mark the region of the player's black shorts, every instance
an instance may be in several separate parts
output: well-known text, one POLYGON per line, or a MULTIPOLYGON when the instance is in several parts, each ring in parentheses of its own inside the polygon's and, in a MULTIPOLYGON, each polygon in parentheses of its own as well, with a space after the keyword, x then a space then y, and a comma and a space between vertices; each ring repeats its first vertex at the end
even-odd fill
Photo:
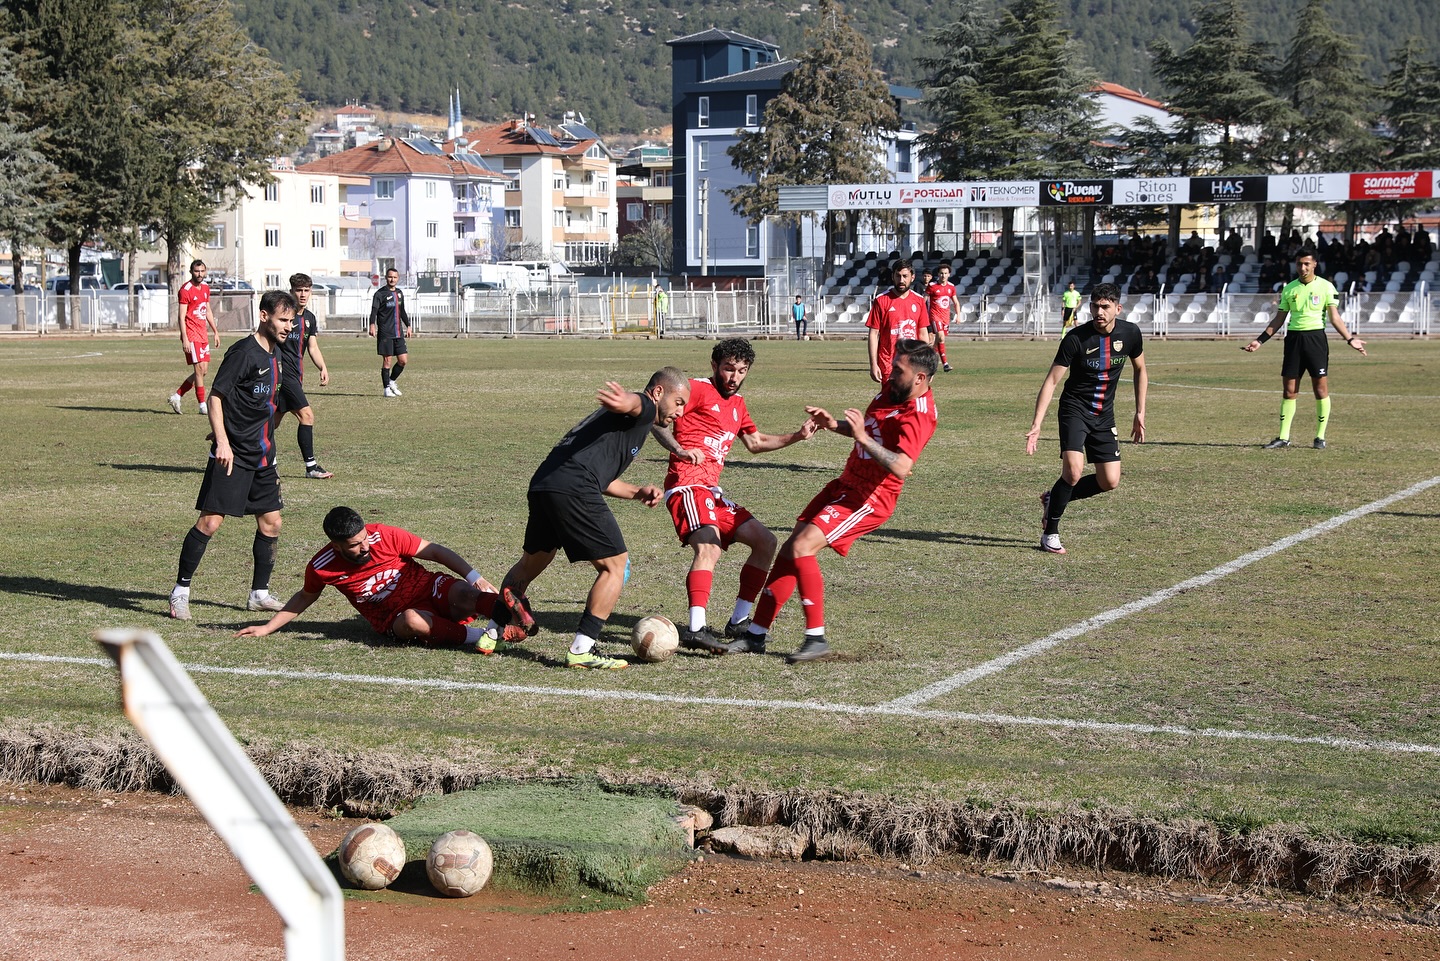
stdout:
POLYGON ((626 553, 627 549, 619 525, 599 489, 547 491, 532 491, 528 493, 529 512, 523 545, 525 553, 544 553, 563 548, 570 562, 593 561, 626 553))
POLYGON ((277 469, 273 466, 252 470, 236 467, 228 475, 215 459, 211 458, 208 463, 195 506, 198 511, 229 516, 257 515, 282 510, 283 504, 277 469))
POLYGON ((1315 330, 1299 331, 1288 331, 1285 336, 1281 378, 1298 380, 1302 373, 1308 373, 1312 379, 1327 376, 1329 349, 1326 332, 1324 328, 1315 330))
POLYGON ((301 381, 297 378, 291 379, 288 374, 282 378, 279 401, 277 405, 277 418, 288 412, 301 410, 310 406, 301 381))
POLYGON ((377 354, 381 356, 398 356, 409 353, 405 337, 377 337, 377 354))
POLYGON ((1096 464, 1121 461, 1118 436, 1113 413, 1098 415, 1061 407, 1058 417, 1060 446, 1061 451, 1084 451, 1088 462, 1096 464))

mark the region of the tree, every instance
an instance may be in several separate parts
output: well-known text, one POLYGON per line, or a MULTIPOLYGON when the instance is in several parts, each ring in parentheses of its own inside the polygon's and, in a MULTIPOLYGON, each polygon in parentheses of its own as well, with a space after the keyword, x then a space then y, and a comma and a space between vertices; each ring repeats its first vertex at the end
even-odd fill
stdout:
POLYGON ((633 230, 622 237, 612 255, 611 262, 618 266, 633 266, 654 268, 660 274, 669 275, 673 258, 673 230, 669 221, 658 217, 651 217, 644 220, 633 230))
MULTIPOLYGON (((1440 59, 1427 59, 1427 50, 1420 41, 1412 39, 1395 55, 1383 91, 1384 104, 1383 115, 1390 134, 1382 149, 1382 164, 1386 169, 1397 170, 1440 169, 1440 59)), ((1401 215, 1422 205, 1415 202, 1407 202, 1396 207, 1396 214, 1401 215)), ((1430 206, 1433 201, 1425 201, 1423 206, 1430 206)))
MULTIPOLYGON (((761 130, 742 132, 727 152, 737 168, 754 181, 725 191, 733 210, 755 224, 778 213, 779 186, 875 182, 888 179, 881 148, 883 136, 898 129, 899 117, 885 81, 875 69, 870 42, 853 28, 834 0, 821 0, 817 8, 818 22, 805 34, 809 44, 794 69, 782 79, 779 92, 766 104, 761 130)), ((834 212, 826 214, 827 264, 832 263, 838 232, 834 212)))
POLYGON ((1253 172, 1258 169, 1255 148, 1259 132, 1283 110, 1283 102, 1271 92, 1267 82, 1271 59, 1266 48, 1248 39, 1248 22, 1240 0, 1210 0, 1200 3, 1195 11, 1197 29, 1192 45, 1177 53, 1166 40, 1151 45, 1157 74, 1172 94, 1167 105, 1184 119, 1185 129, 1195 134, 1195 143, 1208 145, 1202 165, 1217 174, 1253 172))
POLYGON ((288 153, 302 142, 308 108, 301 102, 295 83, 237 26, 227 0, 134 0, 137 41, 133 55, 145 86, 136 106, 143 118, 143 148, 160 175, 151 202, 152 216, 167 249, 171 285, 179 283, 181 250, 209 232, 212 215, 227 199, 239 196, 246 186, 270 182, 270 159, 288 153))
POLYGON ((12 66, 18 62, 12 38, 0 34, 0 237, 10 245, 12 264, 12 285, 17 292, 23 289, 23 252, 39 239, 57 206, 51 196, 58 187, 59 171, 39 149, 47 131, 36 126, 31 107, 38 91, 28 86, 12 66))

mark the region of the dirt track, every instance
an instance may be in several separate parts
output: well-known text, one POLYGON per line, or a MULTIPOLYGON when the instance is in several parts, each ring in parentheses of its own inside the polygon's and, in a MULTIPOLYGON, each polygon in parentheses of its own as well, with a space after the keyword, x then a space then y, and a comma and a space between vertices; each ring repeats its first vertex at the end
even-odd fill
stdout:
MULTIPOLYGON (((347 957, 355 961, 572 958, 599 961, 713 961, 762 958, 946 961, 950 959, 1173 961, 1258 958, 1345 961, 1440 959, 1440 929, 1375 918, 1300 901, 1268 903, 1190 889, 1130 886, 1136 879, 999 879, 968 871, 914 871, 901 865, 864 866, 753 863, 709 856, 652 890, 652 904, 630 910, 581 914, 545 913, 545 904, 486 892, 460 902, 421 894, 387 895, 385 901, 347 901, 347 957)), ((0 959, 19 961, 190 961, 278 961, 285 956, 280 922, 225 847, 184 798, 89 793, 53 787, 0 785, 0 959)), ((332 850, 352 824, 298 812, 299 823, 322 854, 332 850)))

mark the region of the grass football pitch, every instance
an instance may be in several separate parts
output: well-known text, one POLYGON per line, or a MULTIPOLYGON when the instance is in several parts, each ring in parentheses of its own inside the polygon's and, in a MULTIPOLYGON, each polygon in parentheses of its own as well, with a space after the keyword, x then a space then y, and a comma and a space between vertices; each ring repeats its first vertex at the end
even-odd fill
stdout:
MULTIPOLYGON (((843 558, 822 555, 832 661, 791 668, 779 656, 677 657, 612 673, 564 670, 564 654, 594 572, 558 561, 531 589, 543 633, 494 657, 384 643, 331 591, 294 628, 265 639, 241 639, 253 523, 230 518, 215 537, 194 583, 192 623, 169 622, 165 605, 205 460, 207 426, 190 399, 179 417, 164 402, 184 374, 173 336, 150 339, 57 339, 5 342, 0 591, 0 711, 9 730, 43 726, 83 737, 122 730, 115 672, 87 637, 99 627, 131 626, 160 632, 242 743, 299 743, 337 752, 480 762, 516 776, 566 774, 632 781, 855 792, 913 801, 948 799, 1048 811, 1113 809, 1166 821, 1198 818, 1237 827, 1279 824, 1353 841, 1432 842, 1440 838, 1440 346, 1422 341, 1376 341, 1367 359, 1334 342, 1329 450, 1310 450, 1315 402, 1302 392, 1291 450, 1261 451, 1278 427, 1280 344, 1246 356, 1235 342, 1149 342, 1149 443, 1123 444, 1124 478, 1118 491, 1071 505, 1062 529, 1067 556, 1038 552, 1038 498, 1059 470, 1053 404, 1035 457, 1025 457, 1023 436, 1055 342, 953 343, 954 373, 935 378, 940 423, 889 523, 843 558)), ((341 503, 455 549, 497 584, 520 550, 528 476, 560 435, 594 408, 595 389, 611 378, 635 389, 661 364, 708 375, 709 341, 415 341, 401 399, 382 399, 372 342, 327 337, 330 387, 308 372, 319 458, 335 479, 305 480, 291 418, 279 428, 286 520, 272 590, 283 599, 297 588, 328 508, 341 503)), ((779 434, 800 425, 804 404, 863 408, 872 394, 861 342, 762 342, 745 394, 760 429, 779 434)), ((827 432, 802 445, 754 457, 737 444, 723 478, 727 492, 783 537, 801 506, 842 467, 850 442, 827 432)), ((640 615, 684 616, 687 561, 664 510, 614 502, 634 568, 604 640, 617 653, 640 615)), ((742 557, 732 552, 716 573, 710 623, 724 623, 742 557)), ((803 632, 797 596, 780 615, 770 647, 785 653, 803 632)), ((625 479, 659 484, 665 463, 651 440, 625 479)), ((1116 410, 1123 437, 1134 408, 1128 367, 1116 410)))

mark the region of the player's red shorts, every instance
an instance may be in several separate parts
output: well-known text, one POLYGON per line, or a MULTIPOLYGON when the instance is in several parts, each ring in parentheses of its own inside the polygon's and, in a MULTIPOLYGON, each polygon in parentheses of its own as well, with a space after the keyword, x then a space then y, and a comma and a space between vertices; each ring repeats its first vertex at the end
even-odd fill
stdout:
POLYGON ((838 477, 825 486, 797 517, 797 523, 810 523, 821 530, 829 547, 842 557, 847 555, 852 544, 861 537, 881 527, 890 515, 869 502, 865 495, 843 483, 838 477))
POLYGON ((370 609, 362 613, 377 632, 388 635, 392 633, 393 623, 398 615, 405 610, 412 609, 450 619, 449 591, 457 579, 447 574, 439 572, 429 572, 429 576, 402 580, 400 585, 382 603, 367 605, 370 609))
POLYGON ((948 314, 943 316, 932 315, 930 319, 930 324, 933 330, 937 330, 941 337, 948 336, 950 327, 950 317, 948 314))
POLYGON ((202 363, 208 363, 210 359, 210 345, 208 339, 203 341, 186 341, 183 346, 186 364, 191 366, 202 363))
POLYGON ((747 510, 726 498, 718 488, 688 486, 673 490, 666 501, 679 539, 683 544, 696 531, 705 526, 717 528, 722 548, 727 549, 734 543, 736 531, 754 517, 747 510))

